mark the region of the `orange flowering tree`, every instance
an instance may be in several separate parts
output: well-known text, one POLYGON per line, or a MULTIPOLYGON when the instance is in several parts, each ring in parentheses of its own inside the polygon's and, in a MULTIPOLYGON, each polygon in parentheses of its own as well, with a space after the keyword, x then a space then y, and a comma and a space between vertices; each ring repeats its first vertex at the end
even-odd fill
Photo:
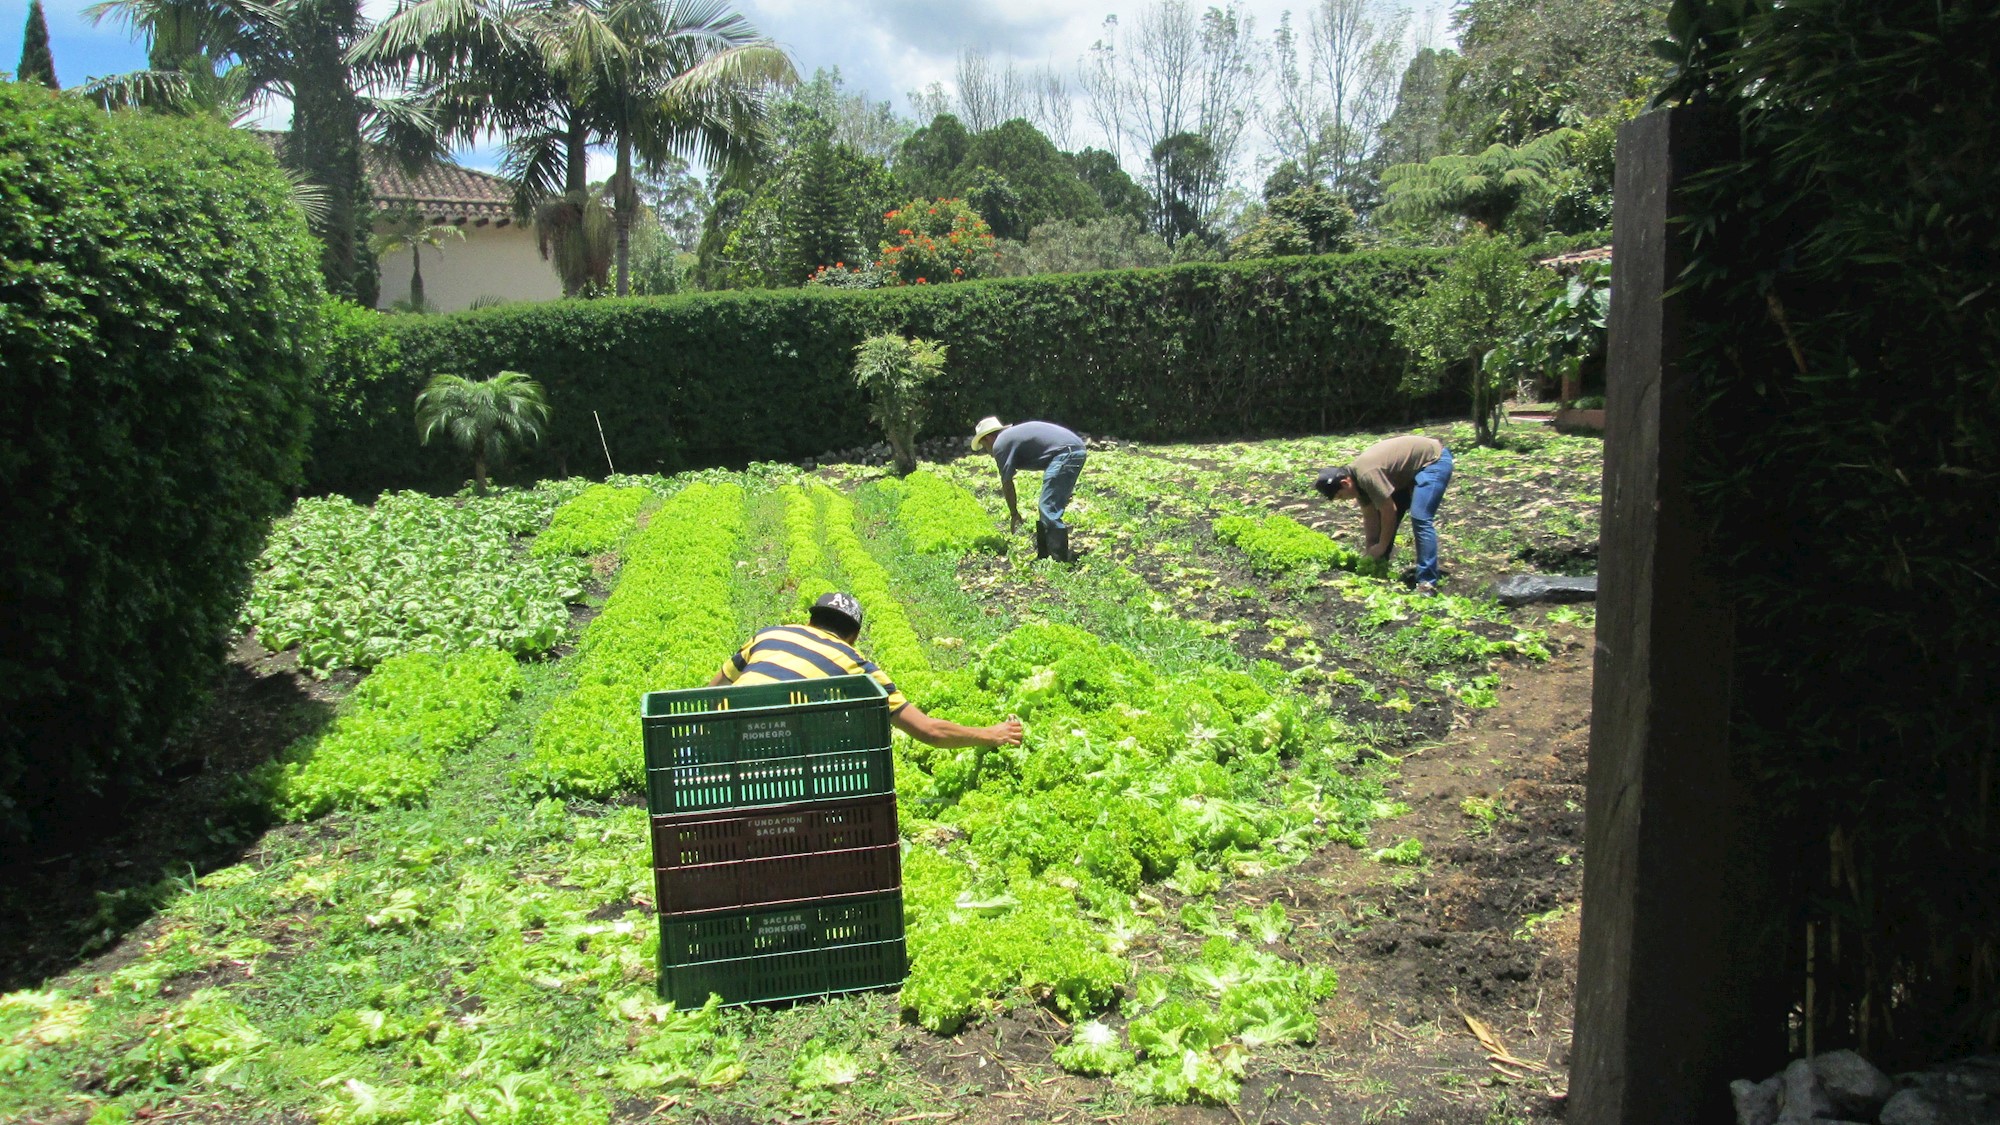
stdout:
POLYGON ((885 286, 950 283, 990 275, 999 257, 994 234, 978 213, 960 199, 938 199, 929 201, 917 200, 884 215, 889 236, 881 242, 877 263, 885 286))

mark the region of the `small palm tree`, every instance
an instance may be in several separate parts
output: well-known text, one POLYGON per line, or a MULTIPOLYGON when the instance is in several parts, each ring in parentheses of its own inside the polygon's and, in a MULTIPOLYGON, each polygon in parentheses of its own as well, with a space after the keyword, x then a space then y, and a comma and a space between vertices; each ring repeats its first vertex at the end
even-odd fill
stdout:
POLYGON ((487 490, 488 462, 499 463, 515 444, 531 444, 540 440, 550 412, 542 386, 524 373, 504 370, 487 381, 473 380, 445 373, 434 377, 416 399, 417 424, 423 445, 440 432, 447 434, 459 447, 473 455, 475 488, 482 496, 487 490))
POLYGON ((421 271, 421 249, 425 247, 440 249, 447 237, 465 238, 462 229, 450 224, 425 224, 414 218, 402 225, 371 236, 371 246, 378 258, 407 250, 413 254, 413 272, 409 290, 409 302, 412 309, 420 312, 428 308, 421 271))

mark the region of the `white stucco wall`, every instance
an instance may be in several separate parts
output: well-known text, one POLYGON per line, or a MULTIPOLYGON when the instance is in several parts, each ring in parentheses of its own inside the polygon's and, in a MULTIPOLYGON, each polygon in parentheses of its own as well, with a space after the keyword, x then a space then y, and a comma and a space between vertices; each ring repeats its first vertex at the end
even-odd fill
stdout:
MULTIPOLYGON (((463 225, 464 239, 448 238, 439 247, 422 249, 426 301, 432 310, 448 312, 467 309, 475 299, 490 296, 507 301, 556 299, 562 295, 561 283, 552 263, 541 259, 532 230, 513 223, 503 227, 476 227, 469 223, 463 225)), ((385 256, 379 263, 380 286, 378 308, 386 309, 408 298, 412 267, 411 252, 401 251, 385 256)))

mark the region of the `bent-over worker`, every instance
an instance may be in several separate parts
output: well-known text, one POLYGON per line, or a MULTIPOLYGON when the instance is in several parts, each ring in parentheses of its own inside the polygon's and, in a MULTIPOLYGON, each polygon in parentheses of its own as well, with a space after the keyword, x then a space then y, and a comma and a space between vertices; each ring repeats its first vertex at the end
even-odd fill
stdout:
POLYGON ((1436 439, 1419 435, 1403 435, 1382 440, 1360 453, 1351 464, 1323 469, 1315 482, 1316 489, 1329 500, 1355 499, 1363 514, 1367 558, 1389 559, 1401 516, 1408 511, 1417 553, 1416 588, 1419 594, 1434 594, 1439 575, 1437 539, 1434 518, 1452 474, 1453 462, 1451 451, 1436 439))
POLYGON ((1006 425, 991 415, 978 423, 970 443, 973 451, 989 450, 997 464, 1010 517, 1010 533, 1018 531, 1022 522, 1014 482, 1015 472, 1024 469, 1043 471, 1043 482, 1039 497, 1036 534, 1037 558, 1051 557, 1062 563, 1075 562, 1069 543, 1069 526, 1062 520, 1086 458, 1085 441, 1075 433, 1054 423, 1035 421, 1006 425))
POLYGON ((993 747, 1020 743, 1024 731, 1017 717, 986 727, 969 727, 929 716, 909 701, 881 668, 855 650, 865 612, 853 596, 838 592, 821 596, 810 609, 809 624, 777 626, 760 631, 740 650, 726 660, 708 686, 751 685, 850 675, 869 675, 885 690, 892 723, 912 737, 939 748, 993 747))

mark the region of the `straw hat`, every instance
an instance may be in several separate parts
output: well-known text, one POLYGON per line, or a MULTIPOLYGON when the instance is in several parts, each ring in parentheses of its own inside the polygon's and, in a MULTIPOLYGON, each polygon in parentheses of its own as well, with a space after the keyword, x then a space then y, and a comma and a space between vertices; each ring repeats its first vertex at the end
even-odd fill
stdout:
POLYGON ((996 416, 987 416, 978 422, 970 442, 971 448, 976 451, 980 449, 983 440, 1006 427, 996 416))

